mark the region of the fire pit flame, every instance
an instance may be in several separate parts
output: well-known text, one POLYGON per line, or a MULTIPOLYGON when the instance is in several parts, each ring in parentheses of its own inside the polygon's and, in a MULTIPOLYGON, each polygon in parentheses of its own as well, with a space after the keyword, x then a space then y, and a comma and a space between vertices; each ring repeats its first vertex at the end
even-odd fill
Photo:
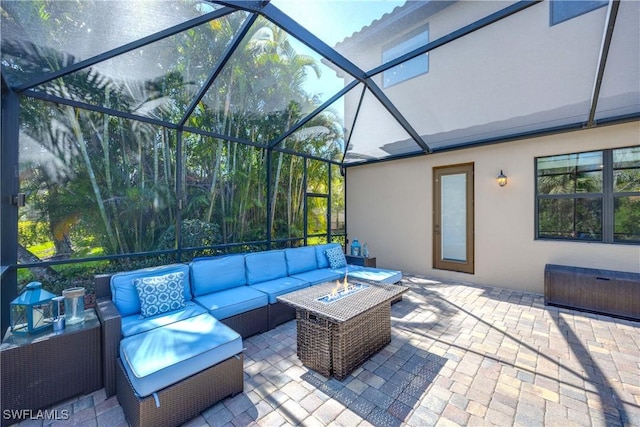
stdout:
POLYGON ((331 292, 331 293, 319 298, 318 297, 318 301, 325 303, 331 303, 358 292, 368 287, 369 286, 361 283, 349 283, 345 280, 342 284, 338 281, 336 281, 336 285, 331 292))

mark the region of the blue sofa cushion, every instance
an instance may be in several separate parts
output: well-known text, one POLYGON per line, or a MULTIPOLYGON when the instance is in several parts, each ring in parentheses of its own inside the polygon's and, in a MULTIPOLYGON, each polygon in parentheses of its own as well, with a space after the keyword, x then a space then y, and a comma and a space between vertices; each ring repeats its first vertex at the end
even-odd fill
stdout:
POLYGON ((336 243, 326 244, 318 245, 314 246, 316 250, 316 259, 318 268, 329 268, 329 262, 327 257, 325 253, 326 250, 335 247, 342 248, 340 244, 336 243))
POLYGON ((195 260, 190 264, 191 272, 191 279, 194 296, 199 296, 235 287, 246 285, 245 264, 245 260, 244 255, 232 255, 216 258, 195 260))
POLYGON ((184 298, 186 302, 192 299, 189 277, 189 266, 185 264, 173 264, 162 266, 142 269, 114 274, 110 280, 110 284, 112 299, 118 310, 123 317, 134 314, 140 313, 141 309, 139 296, 133 282, 134 279, 147 277, 162 276, 169 273, 175 273, 182 272, 185 278, 183 281, 184 298))
POLYGON ((245 259, 247 283, 251 285, 276 279, 286 277, 287 275, 287 269, 284 251, 279 250, 269 251, 246 254, 245 259))
POLYGON ((257 308, 266 306, 268 303, 268 298, 266 294, 247 286, 242 286, 224 290, 210 294, 196 297, 194 300, 206 309, 212 315, 218 319, 223 319, 252 310, 257 308))
POLYGON ((290 277, 298 279, 309 282, 310 285, 314 285, 326 282, 333 281, 341 279, 344 276, 329 269, 316 269, 309 271, 300 273, 292 275, 290 277))
POLYGON ((249 286, 254 289, 262 292, 268 295, 270 305, 278 302, 277 297, 286 293, 305 288, 310 286, 309 282, 291 277, 285 277, 277 279, 263 282, 249 286))
POLYGON ((305 272, 317 269, 317 264, 315 250, 314 246, 306 246, 308 247, 293 248, 284 250, 286 259, 288 275, 293 275, 297 273, 305 272))
POLYGON ((124 338, 120 344, 120 357, 131 384, 138 395, 144 397, 167 387, 242 352, 242 340, 240 335, 209 314, 206 313, 143 333, 124 338))
POLYGON ((135 278, 133 282, 140 299, 141 309, 141 316, 148 317, 158 315, 164 313, 181 309, 185 307, 185 302, 183 290, 184 272, 178 272, 176 273, 170 273, 160 276, 156 276, 139 278, 135 278))
POLYGON ((196 316, 207 312, 206 309, 192 301, 185 303, 185 308, 181 310, 169 312, 150 317, 142 317, 138 314, 129 315, 121 318, 121 324, 122 336, 125 337, 148 331, 160 327, 196 316))
POLYGON ((345 257, 344 253, 340 247, 334 247, 325 250, 325 253, 329 262, 329 266, 333 269, 343 267, 347 265, 346 257, 345 257))
POLYGON ((344 275, 346 270, 349 279, 356 279, 366 280, 389 284, 394 284, 402 279, 402 273, 401 271, 353 265, 349 264, 348 266, 335 269, 331 269, 331 271, 344 275))

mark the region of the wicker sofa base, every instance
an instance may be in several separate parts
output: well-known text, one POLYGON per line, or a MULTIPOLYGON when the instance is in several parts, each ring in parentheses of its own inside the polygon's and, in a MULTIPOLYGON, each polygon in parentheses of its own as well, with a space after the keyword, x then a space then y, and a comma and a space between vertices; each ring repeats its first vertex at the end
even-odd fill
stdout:
POLYGON ((281 324, 288 322, 288 321, 296 319, 296 312, 295 308, 281 302, 276 303, 268 305, 268 320, 269 330, 274 328, 281 324))
POLYGON ((376 353, 391 341, 390 314, 390 303, 386 302, 372 308, 344 322, 337 322, 301 309, 297 310, 297 354, 304 365, 327 377, 332 376, 340 380, 345 378, 362 363, 376 353))
POLYGON ((156 393, 160 406, 156 407, 156 401, 153 395, 141 398, 136 395, 128 379, 121 361, 118 359, 117 378, 117 398, 124 411, 126 418, 131 426, 177 426, 196 417, 201 412, 227 396, 238 394, 243 391, 243 354, 238 354, 156 393))
POLYGON ((224 324, 240 334, 242 338, 246 338, 261 333, 268 331, 268 310, 267 306, 264 306, 233 316, 220 320, 224 324))

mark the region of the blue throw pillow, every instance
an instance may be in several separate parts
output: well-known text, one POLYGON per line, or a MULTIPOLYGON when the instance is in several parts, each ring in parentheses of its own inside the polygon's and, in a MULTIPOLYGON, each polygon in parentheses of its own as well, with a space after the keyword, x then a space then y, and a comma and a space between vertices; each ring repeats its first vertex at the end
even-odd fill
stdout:
POLYGON ((324 251, 327 257, 329 262, 330 268, 334 269, 347 266, 346 259, 341 247, 337 246, 338 247, 333 247, 324 251))
POLYGON ((141 311, 142 317, 148 317, 183 308, 186 306, 185 302, 183 285, 184 275, 183 271, 159 276, 154 276, 134 279, 133 283, 140 299, 141 311))

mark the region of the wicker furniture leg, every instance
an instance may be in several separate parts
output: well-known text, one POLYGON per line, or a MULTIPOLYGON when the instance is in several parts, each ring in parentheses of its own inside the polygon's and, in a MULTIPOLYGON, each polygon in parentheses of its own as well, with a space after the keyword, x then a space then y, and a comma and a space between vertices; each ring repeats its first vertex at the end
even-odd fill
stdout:
POLYGON ((100 299, 96 305, 96 313, 101 324, 102 363, 102 368, 103 382, 107 398, 113 396, 116 392, 116 362, 118 357, 119 347, 121 336, 121 317, 116 307, 110 299, 100 299))
POLYGON ((121 336, 121 316, 115 305, 111 300, 110 283, 110 274, 94 275, 94 284, 96 296, 96 314, 101 324, 102 366, 103 382, 107 398, 116 394, 116 368, 121 336))

